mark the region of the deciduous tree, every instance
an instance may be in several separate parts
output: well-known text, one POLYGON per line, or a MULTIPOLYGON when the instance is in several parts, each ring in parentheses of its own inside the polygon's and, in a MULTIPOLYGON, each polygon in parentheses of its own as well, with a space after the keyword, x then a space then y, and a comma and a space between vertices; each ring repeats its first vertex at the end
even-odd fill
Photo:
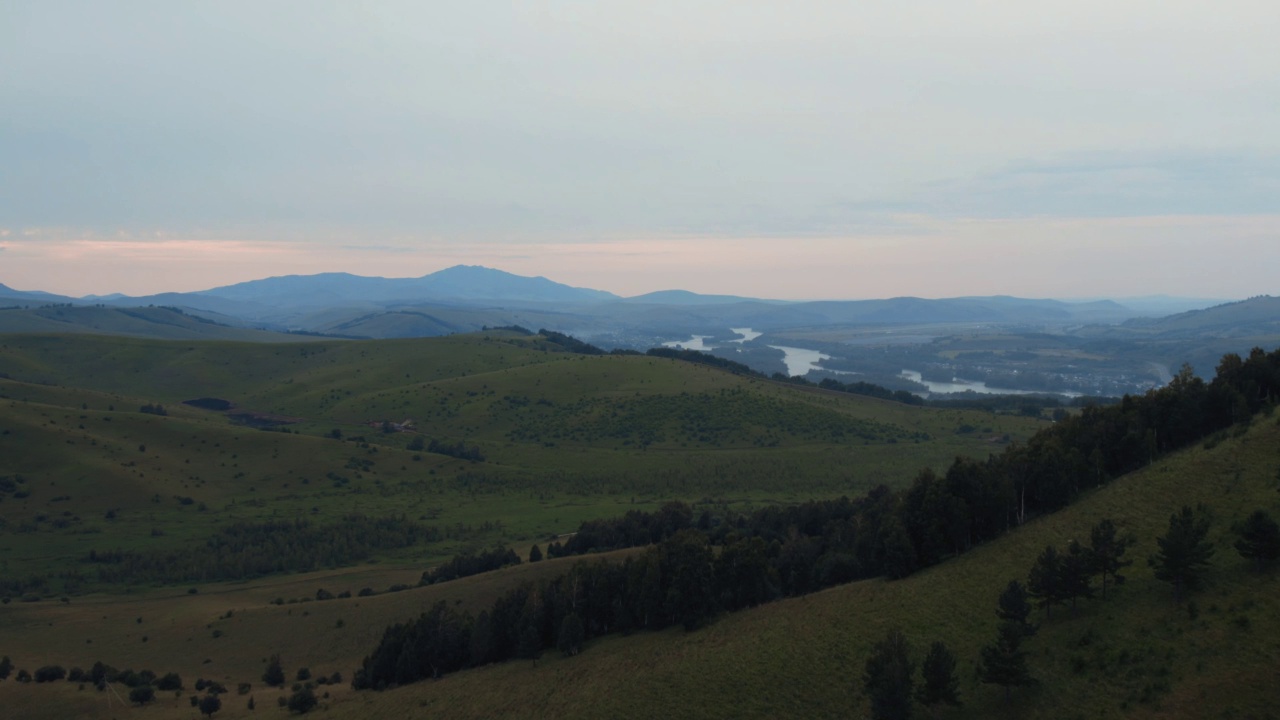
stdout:
POLYGON ((1233 545, 1243 558, 1255 560, 1260 571, 1268 563, 1280 558, 1280 528, 1265 510, 1254 510, 1245 522, 1236 528, 1239 537, 1233 545))

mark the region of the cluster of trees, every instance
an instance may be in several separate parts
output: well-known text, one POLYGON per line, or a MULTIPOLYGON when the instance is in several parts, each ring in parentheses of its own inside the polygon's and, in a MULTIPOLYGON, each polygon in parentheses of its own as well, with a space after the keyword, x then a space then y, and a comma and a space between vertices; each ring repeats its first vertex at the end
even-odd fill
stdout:
POLYGON ((486 459, 480 448, 474 445, 468 445, 463 439, 453 443, 446 442, 433 438, 426 447, 427 452, 444 455, 474 462, 481 462, 486 459))
POLYGON ((608 354, 605 350, 565 334, 545 329, 538 329, 537 335, 542 336, 548 343, 558 346, 571 353, 590 355, 603 355, 608 354))
POLYGON ((677 360, 714 367, 736 374, 753 376, 764 378, 764 374, 756 371, 744 364, 699 351, 664 347, 650 348, 645 354, 652 357, 657 357, 677 360))
POLYGON ((537 658, 546 648, 558 648, 567 655, 576 654, 587 639, 613 632, 656 630, 678 624, 693 630, 722 610, 733 610, 772 600, 779 595, 763 540, 738 538, 715 554, 705 534, 686 528, 644 553, 615 564, 604 560, 577 563, 569 572, 537 584, 526 583, 500 596, 489 609, 474 617, 441 602, 412 622, 389 626, 377 648, 366 658, 352 680, 354 688, 382 688, 434 677, 465 668, 515 658, 537 658))
POLYGON ((423 525, 400 516, 378 517, 350 514, 333 523, 318 525, 304 519, 234 524, 222 529, 199 547, 149 552, 114 550, 91 550, 85 560, 96 565, 99 579, 104 582, 191 582, 230 580, 286 572, 301 572, 356 563, 365 560, 377 551, 402 548, 443 539, 440 528, 423 525))
MULTIPOLYGON (((574 652, 584 639, 606 632, 658 628, 676 623, 692 630, 715 614, 868 576, 901 577, 999 535, 1032 516, 1057 510, 1086 490, 1239 421, 1244 422, 1280 396, 1280 352, 1253 351, 1247 360, 1225 356, 1212 383, 1205 384, 1186 367, 1168 386, 1108 407, 1091 407, 1036 434, 1025 446, 1014 446, 984 462, 958 458, 942 477, 925 469, 906 490, 896 493, 881 486, 859 500, 840 499, 717 517, 704 513, 694 522, 692 509, 674 502, 653 513, 631 512, 621 518, 584 523, 570 540, 549 546, 549 556, 659 543, 656 548, 618 565, 579 563, 567 576, 511 591, 476 619, 440 604, 414 622, 392 626, 352 682, 358 688, 387 687, 510 657, 536 657, 544 648, 558 645, 574 652)), ((1008 592, 1033 596, 1049 614, 1053 605, 1093 596, 1092 577, 1119 583, 1130 538, 1118 537, 1113 523, 1104 521, 1092 530, 1089 548, 1073 542, 1064 553, 1047 547, 1030 573, 1026 589, 1014 582, 1008 592)), ((1158 540, 1161 550, 1151 560, 1159 578, 1172 582, 1178 595, 1208 558, 1202 543, 1207 526, 1189 508, 1171 518, 1169 534, 1158 540)), ((1034 627, 1002 604, 1002 622, 996 642, 984 650, 980 674, 985 681, 1011 686, 1030 682, 1020 644, 1034 627)), ((1240 545, 1259 560, 1275 556, 1267 538, 1280 537, 1265 521, 1250 519, 1250 535, 1240 545)))
POLYGON ((830 378, 825 378, 818 383, 818 387, 829 390, 890 400, 913 405, 925 405, 924 399, 919 396, 903 390, 893 391, 882 386, 861 381, 846 383, 830 378))
POLYGON ((163 416, 167 416, 168 414, 167 410, 160 404, 147 404, 140 406, 139 411, 141 413, 151 414, 163 416))
POLYGON ((915 685, 915 664, 911 657, 911 649, 903 633, 897 629, 892 629, 885 638, 875 645, 866 663, 862 679, 864 688, 869 698, 873 718, 877 720, 908 720, 913 712, 913 700, 930 708, 936 708, 946 704, 957 708, 960 704, 955 655, 942 641, 933 641, 921 667, 921 684, 915 685))
POLYGON ((452 580, 498 569, 511 565, 521 564, 521 558, 510 547, 499 546, 477 552, 467 551, 457 555, 447 562, 423 573, 419 585, 427 585, 452 580))

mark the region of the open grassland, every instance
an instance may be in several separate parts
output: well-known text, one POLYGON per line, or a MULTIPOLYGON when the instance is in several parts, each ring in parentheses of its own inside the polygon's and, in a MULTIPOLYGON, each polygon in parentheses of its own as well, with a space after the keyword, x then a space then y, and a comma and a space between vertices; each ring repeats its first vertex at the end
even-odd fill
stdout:
POLYGON ((421 340, 274 345, 162 342, 121 338, 6 336, 0 344, 0 476, 23 479, 12 494, 0 494, 0 576, 49 576, 36 595, 57 597, 102 586, 85 558, 90 551, 156 552, 195 547, 235 524, 305 518, 322 526, 352 512, 376 518, 395 514, 436 529, 443 536, 430 543, 372 553, 380 559, 429 565, 476 544, 529 542, 574 530, 581 521, 655 507, 671 499, 736 508, 862 493, 877 484, 903 485, 923 466, 943 467, 956 455, 985 457, 1009 438, 1026 438, 1042 421, 971 411, 936 410, 741 377, 689 363, 639 356, 584 356, 559 352, 539 339, 500 333, 421 340), (266 432, 230 422, 228 414, 182 405, 183 399, 226 398, 238 411, 289 422, 286 432, 266 432), (414 446, 432 440, 479 450, 484 461, 465 460, 414 446), (383 433, 380 423, 413 420, 415 431, 383 433), (167 416, 140 411, 161 404, 167 416))

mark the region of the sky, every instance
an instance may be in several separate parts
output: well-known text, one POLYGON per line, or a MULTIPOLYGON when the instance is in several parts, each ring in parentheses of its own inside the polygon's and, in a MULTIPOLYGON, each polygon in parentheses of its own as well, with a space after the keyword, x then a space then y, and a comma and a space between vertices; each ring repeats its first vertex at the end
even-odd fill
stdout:
POLYGON ((665 289, 795 299, 1009 294, 1030 297, 1126 297, 1155 294, 1236 299, 1280 290, 1280 2, 1159 0, 816 2, 616 0, 609 2, 222 2, 5 0, 0 5, 0 284, 74 295, 198 290, 267 276, 337 271, 392 277, 419 276, 457 264, 476 264, 629 295, 665 289))

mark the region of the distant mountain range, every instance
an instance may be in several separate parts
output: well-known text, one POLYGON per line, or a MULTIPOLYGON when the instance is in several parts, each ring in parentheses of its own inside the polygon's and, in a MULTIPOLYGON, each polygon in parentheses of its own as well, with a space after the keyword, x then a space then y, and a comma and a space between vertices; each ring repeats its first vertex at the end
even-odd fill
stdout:
MULTIPOLYGON (((223 326, 257 330, 334 334, 350 337, 402 337, 439 335, 516 324, 536 329, 542 327, 623 345, 641 346, 682 333, 721 332, 730 327, 749 327, 762 332, 807 327, 901 325, 1007 325, 1029 330, 1098 324, 1138 323, 1140 312, 1113 300, 1068 301, 997 296, 930 299, 907 297, 876 300, 828 301, 782 301, 668 290, 627 298, 604 291, 570 286, 541 277, 525 277, 486 267, 460 265, 417 278, 380 278, 341 273, 273 277, 188 293, 168 293, 139 297, 114 295, 73 298, 35 291, 18 291, 0 284, 0 304, 35 306, 53 304, 120 309, 155 306, 181 309, 184 314, 223 326)), ((31 331, 38 327, 70 329, 77 324, 68 314, 24 318, 10 310, 0 316, 0 332, 31 331)), ((108 316, 97 315, 83 323, 87 331, 106 332, 118 325, 122 334, 147 334, 135 321, 108 323, 108 316)), ((1177 299, 1165 298, 1166 306, 1177 306, 1177 299)), ((1151 306, 1155 301, 1146 297, 1140 304, 1151 306)))

